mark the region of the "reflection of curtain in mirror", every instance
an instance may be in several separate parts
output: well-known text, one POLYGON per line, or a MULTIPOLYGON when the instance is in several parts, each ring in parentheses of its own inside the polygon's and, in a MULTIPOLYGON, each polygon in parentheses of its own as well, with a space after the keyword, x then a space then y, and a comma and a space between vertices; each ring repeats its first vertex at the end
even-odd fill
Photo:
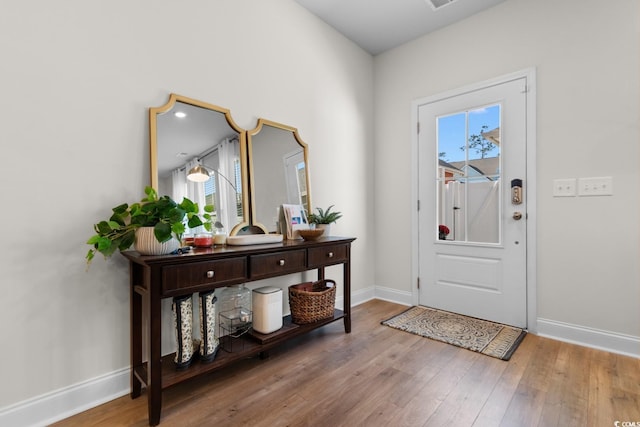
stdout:
POLYGON ((221 179, 219 176, 219 152, 217 146, 201 158, 201 164, 212 172, 209 181, 204 184, 205 197, 208 204, 212 204, 215 210, 213 214, 212 214, 214 222, 219 221, 225 224, 222 215, 222 207, 220 201, 220 183, 221 179))
POLYGON ((171 196, 175 201, 179 203, 187 196, 186 191, 186 187, 187 181, 185 172, 185 168, 179 168, 172 171, 171 178, 171 196))
MULTIPOLYGON (((181 203, 185 197, 198 204, 201 214, 204 213, 204 207, 206 203, 202 184, 189 181, 186 177, 189 170, 200 163, 198 159, 193 159, 182 167, 173 170, 170 179, 171 192, 170 196, 178 203, 181 203)), ((194 234, 205 231, 204 227, 198 227, 192 230, 187 227, 186 234, 194 234)))
POLYGON ((218 180, 220 210, 220 216, 222 224, 229 230, 229 228, 240 221, 238 217, 237 207, 238 195, 242 188, 233 188, 238 186, 238 180, 236 176, 236 159, 239 159, 239 145, 236 138, 232 139, 227 138, 218 145, 218 171, 224 177, 218 180), (224 178, 229 179, 227 183, 224 178))
MULTIPOLYGON (((201 183, 188 180, 186 178, 188 171, 194 167, 201 164, 200 159, 195 158, 185 164, 185 168, 181 169, 186 185, 186 197, 192 201, 198 204, 201 214, 204 213, 204 207, 206 204, 204 187, 201 183)), ((201 226, 187 232, 194 234, 207 231, 201 226)))
POLYGON ((240 177, 236 176, 240 171, 239 167, 235 167, 239 162, 239 146, 236 138, 232 139, 226 139, 221 142, 210 152, 201 158, 201 163, 206 167, 214 172, 211 179, 207 184, 206 194, 210 195, 209 203, 212 203, 215 207, 215 220, 219 221, 225 228, 228 233, 235 224, 241 221, 238 211, 238 207, 239 191, 241 191, 241 186, 240 177))

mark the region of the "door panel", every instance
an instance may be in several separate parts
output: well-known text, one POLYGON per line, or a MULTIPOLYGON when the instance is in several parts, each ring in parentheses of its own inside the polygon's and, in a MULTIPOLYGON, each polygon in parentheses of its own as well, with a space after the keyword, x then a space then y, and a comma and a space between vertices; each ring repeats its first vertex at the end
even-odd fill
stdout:
POLYGON ((443 286, 476 289, 483 291, 488 291, 501 292, 502 288, 502 260, 496 259, 462 256, 457 255, 437 254, 436 264, 438 269, 436 272, 436 283, 443 286))
POLYGON ((515 326, 526 327, 527 318, 526 303, 526 78, 520 78, 503 83, 419 105, 418 166, 420 210, 418 214, 419 232, 419 248, 420 304, 515 326), (515 179, 522 179, 523 195, 521 204, 513 205, 510 182, 515 179), (513 218, 515 210, 524 214, 520 221, 513 218))

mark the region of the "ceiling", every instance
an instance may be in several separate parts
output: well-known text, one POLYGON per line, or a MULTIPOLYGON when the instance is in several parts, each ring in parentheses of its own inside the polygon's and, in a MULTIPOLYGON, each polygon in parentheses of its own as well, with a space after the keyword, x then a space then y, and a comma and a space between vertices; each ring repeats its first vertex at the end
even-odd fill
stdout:
POLYGON ((295 0, 302 6, 344 35, 372 55, 376 55, 475 14, 500 3, 506 0, 295 0))

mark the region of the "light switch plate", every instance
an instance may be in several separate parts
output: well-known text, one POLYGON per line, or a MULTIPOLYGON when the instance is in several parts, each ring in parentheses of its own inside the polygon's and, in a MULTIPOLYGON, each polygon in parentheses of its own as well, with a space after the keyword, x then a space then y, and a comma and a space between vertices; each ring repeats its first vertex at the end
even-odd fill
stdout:
POLYGON ((553 197, 572 197, 576 196, 576 181, 575 177, 570 179, 558 179, 554 180, 553 185, 553 197))
POLYGON ((613 188, 612 177, 590 177, 588 178, 580 178, 578 181, 578 196, 606 196, 613 195, 613 188))

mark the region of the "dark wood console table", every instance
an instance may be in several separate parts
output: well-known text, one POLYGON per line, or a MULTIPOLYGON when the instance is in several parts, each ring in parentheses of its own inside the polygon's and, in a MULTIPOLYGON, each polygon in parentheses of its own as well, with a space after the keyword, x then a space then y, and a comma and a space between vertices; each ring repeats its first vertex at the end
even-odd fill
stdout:
POLYGON ((147 387, 149 424, 158 425, 160 421, 163 389, 203 374, 223 367, 239 359, 263 353, 273 346, 327 324, 343 318, 346 333, 351 332, 350 247, 355 238, 325 237, 316 241, 286 240, 282 243, 248 246, 226 246, 207 249, 196 249, 184 255, 142 256, 132 251, 122 252, 130 263, 131 361, 131 398, 139 398, 143 386, 147 387), (240 338, 243 344, 238 351, 228 352, 220 349, 215 359, 207 363, 201 363, 196 359, 187 369, 177 370, 173 362, 174 354, 161 356, 161 299, 204 291, 216 288, 316 269, 319 279, 324 279, 324 267, 343 264, 343 283, 344 305, 343 310, 335 310, 333 317, 308 325, 296 325, 291 323, 290 316, 285 316, 283 328, 271 334, 265 335, 256 333, 240 338), (147 334, 148 347, 143 361, 143 334, 147 334), (143 319, 143 304, 147 309, 147 316, 143 319))

